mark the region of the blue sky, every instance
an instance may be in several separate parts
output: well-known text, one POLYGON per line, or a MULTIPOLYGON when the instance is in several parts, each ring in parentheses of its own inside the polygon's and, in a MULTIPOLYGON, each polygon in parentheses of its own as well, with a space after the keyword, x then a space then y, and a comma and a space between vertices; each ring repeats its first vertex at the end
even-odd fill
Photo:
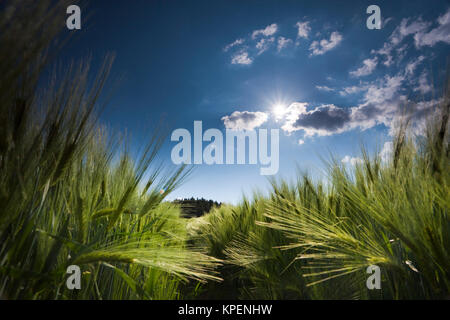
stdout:
MULTIPOLYGON (((388 150, 392 131, 401 106, 405 106, 413 115, 415 129, 419 132, 425 115, 432 112, 433 100, 440 98, 439 84, 445 79, 450 43, 450 4, 445 1, 165 1, 114 1, 98 0, 89 2, 82 10, 82 27, 63 51, 64 58, 77 59, 92 55, 94 68, 106 53, 114 52, 116 56, 111 79, 119 79, 101 121, 114 129, 129 132, 135 148, 143 143, 160 118, 165 119, 169 133, 178 128, 185 128, 192 132, 194 120, 202 120, 204 128, 280 129, 280 167, 278 176, 294 180, 298 168, 320 178, 323 167, 321 157, 329 158, 330 152, 349 166, 358 161, 360 143, 364 142, 369 150, 388 150), (381 8, 382 27, 379 31, 366 28, 366 8, 373 3, 381 8)), ((267 190, 267 177, 259 175, 259 165, 198 165, 189 180, 169 197, 201 197, 236 203, 244 194, 251 195, 253 189, 267 190)), ((160 154, 160 160, 172 167, 170 152, 175 143, 168 138, 160 154)))

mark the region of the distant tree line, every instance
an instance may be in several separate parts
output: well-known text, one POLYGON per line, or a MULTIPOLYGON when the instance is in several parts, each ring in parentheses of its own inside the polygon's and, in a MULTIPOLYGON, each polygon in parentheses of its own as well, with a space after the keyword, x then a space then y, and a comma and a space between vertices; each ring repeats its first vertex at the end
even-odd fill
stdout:
POLYGON ((199 217, 207 213, 214 207, 220 207, 221 203, 216 201, 197 198, 191 197, 192 198, 187 198, 175 200, 172 202, 180 206, 183 216, 187 218, 199 217))

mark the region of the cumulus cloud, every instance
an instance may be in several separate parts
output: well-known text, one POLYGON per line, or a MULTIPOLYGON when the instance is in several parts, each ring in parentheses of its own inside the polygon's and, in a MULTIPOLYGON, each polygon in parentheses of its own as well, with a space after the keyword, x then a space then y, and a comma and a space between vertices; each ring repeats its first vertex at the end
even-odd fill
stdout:
POLYGON ((437 42, 442 42, 450 44, 450 9, 448 9, 446 13, 438 18, 437 21, 439 26, 426 33, 424 29, 417 31, 414 37, 416 47, 429 46, 434 46, 437 42))
POLYGON ((322 55, 336 47, 343 39, 342 35, 339 32, 335 31, 333 32, 332 32, 329 40, 325 39, 320 40, 320 42, 318 41, 313 41, 309 49, 311 52, 311 56, 320 55, 322 55))
POLYGON ((270 46, 274 43, 275 39, 274 37, 269 37, 271 38, 263 38, 258 41, 255 47, 258 49, 258 53, 257 54, 259 55, 266 51, 266 50, 270 48, 270 46))
POLYGON ((311 31, 311 28, 308 21, 304 22, 299 22, 301 21, 297 22, 295 26, 297 27, 297 38, 303 38, 307 39, 310 31, 311 31))
POLYGON ((289 46, 292 42, 293 41, 282 36, 278 38, 277 47, 277 51, 280 52, 283 48, 287 48, 285 47, 289 46))
POLYGON ((342 96, 346 96, 352 94, 358 93, 362 91, 366 90, 366 86, 348 86, 350 87, 345 87, 338 93, 342 96))
POLYGON ((407 64, 405 69, 406 75, 413 75, 414 73, 414 72, 420 63, 425 60, 425 57, 422 55, 421 55, 407 64))
MULTIPOLYGON (((352 109, 352 122, 350 127, 357 126, 364 130, 379 124, 383 124, 389 129, 389 133, 394 134, 397 122, 406 116, 410 118, 413 131, 419 134, 422 132, 423 126, 427 117, 437 109, 435 107, 439 102, 435 100, 424 101, 416 103, 407 99, 406 95, 402 94, 403 83, 407 80, 404 75, 399 74, 392 77, 386 76, 382 82, 377 85, 370 85, 365 95, 365 102, 361 105, 352 109)), ((425 87, 423 90, 427 90, 425 87)))
POLYGON ((391 100, 397 96, 397 94, 401 88, 405 78, 402 74, 398 74, 394 76, 387 76, 377 82, 367 86, 367 91, 365 95, 365 99, 366 103, 378 104, 382 104, 386 102, 391 100))
POLYGON ((437 22, 437 27, 430 29, 433 23, 428 21, 425 21, 420 17, 416 19, 406 18, 402 20, 399 26, 397 26, 390 36, 388 41, 384 43, 383 47, 377 50, 373 50, 372 53, 381 55, 385 57, 384 65, 389 66, 393 64, 394 58, 394 54, 397 53, 400 60, 403 57, 405 53, 406 46, 399 47, 406 37, 413 36, 415 47, 420 48, 424 46, 429 46, 431 47, 440 42, 450 44, 450 9, 448 9, 446 13, 438 17, 437 22))
POLYGON ((418 33, 420 33, 427 29, 432 24, 429 22, 423 21, 422 18, 417 19, 410 22, 411 19, 406 18, 402 20, 400 24, 394 31, 391 35, 389 39, 393 45, 397 45, 401 43, 405 37, 418 33))
MULTIPOLYGON (((341 107, 333 105, 323 105, 312 107, 307 102, 294 102, 287 109, 283 119, 282 129, 288 133, 303 130, 306 136, 327 136, 344 132, 355 129, 366 130, 378 125, 386 125, 391 135, 395 130, 397 121, 406 116, 410 117, 414 132, 420 133, 425 119, 437 108, 434 108, 438 102, 433 100, 416 103, 410 102, 403 93, 403 87, 407 79, 405 72, 390 76, 386 76, 371 83, 366 83, 356 86, 345 88, 339 93, 343 95, 358 92, 363 93, 362 100, 359 105, 351 107, 341 107), (405 110, 401 109, 406 106, 405 110)), ((423 90, 427 90, 425 84, 423 82, 423 90)))
POLYGON ((248 65, 252 64, 253 60, 249 55, 247 51, 243 50, 245 51, 241 51, 233 55, 232 58, 231 63, 234 64, 248 65))
MULTIPOLYGON (((278 25, 274 23, 262 29, 253 31, 248 37, 235 39, 235 41, 226 45, 223 50, 225 52, 229 52, 231 49, 236 48, 231 56, 231 64, 242 65, 251 65, 256 57, 269 49, 274 44, 276 39, 273 35, 278 31, 278 25), (256 43, 254 46, 249 44, 253 39, 256 43)), ((278 44, 279 51, 280 50, 288 45, 290 40, 283 37, 279 37, 278 44)))
POLYGON ((394 48, 395 47, 391 44, 386 42, 381 49, 377 50, 372 50, 372 53, 382 55, 385 57, 385 61, 382 63, 387 67, 388 67, 392 65, 394 61, 393 62, 393 57, 392 52, 394 48))
POLYGON ((223 121, 226 128, 227 129, 238 131, 247 130, 253 130, 258 127, 265 123, 268 119, 268 114, 264 112, 236 111, 231 114, 232 115, 222 117, 221 120, 223 121))
POLYGON ((383 148, 379 154, 380 157, 383 162, 387 162, 391 157, 393 149, 393 142, 391 141, 387 141, 389 142, 385 142, 383 148))
POLYGON ((375 57, 371 59, 367 59, 363 61, 363 66, 354 71, 351 71, 350 74, 351 76, 356 77, 366 76, 372 73, 375 69, 378 63, 378 59, 379 58, 375 57))
POLYGON ((344 128, 346 123, 350 120, 350 114, 348 109, 340 108, 333 105, 323 105, 315 108, 307 112, 308 103, 293 103, 288 108, 286 114, 286 120, 282 128, 285 131, 289 133, 300 130, 303 130, 307 136, 311 136, 316 135, 323 136, 341 132, 344 128))
POLYGON ((290 133, 291 132, 296 131, 296 130, 292 125, 298 118, 299 115, 305 113, 308 105, 308 103, 304 102, 295 102, 290 105, 286 109, 283 115, 282 116, 283 120, 285 120, 285 124, 283 125, 282 129, 290 133))
POLYGON ((351 157, 348 155, 347 155, 340 161, 345 164, 351 164, 353 166, 357 164, 359 164, 363 163, 363 160, 361 158, 355 157, 351 157))
MULTIPOLYGON (((377 50, 373 50, 372 53, 381 55, 385 57, 385 61, 382 63, 386 66, 389 66, 393 64, 395 50, 403 41, 407 37, 418 33, 422 33, 430 27, 431 23, 422 20, 421 18, 415 19, 412 22, 410 18, 406 18, 401 21, 400 25, 396 27, 383 47, 377 50)), ((402 55, 404 50, 397 50, 398 54, 402 55)))
POLYGON ((387 76, 373 83, 366 85, 364 89, 365 91, 363 99, 363 103, 356 107, 351 107, 351 120, 347 125, 347 129, 352 129, 358 127, 363 130, 368 129, 380 124, 383 124, 388 127, 391 127, 394 120, 399 113, 399 107, 405 104, 407 100, 405 95, 402 95, 401 91, 405 78, 401 73, 394 76, 387 76))
POLYGON ((317 90, 329 92, 335 91, 336 90, 327 86, 323 86, 317 85, 315 86, 317 90))
POLYGON ((252 39, 256 39, 259 36, 263 36, 268 37, 273 35, 277 32, 278 28, 277 24, 275 23, 272 24, 263 29, 253 31, 252 35, 252 39))
MULTIPOLYGON (((408 44, 404 44, 404 45, 395 49, 397 56, 396 61, 398 62, 402 61, 404 57, 405 57, 408 52, 407 50, 409 46, 408 44)), ((393 62, 393 61, 394 60, 390 61, 393 62)), ((392 57, 391 58, 392 60, 392 57)))
POLYGON ((236 46, 238 46, 244 43, 246 41, 242 38, 238 39, 231 43, 225 46, 224 51, 226 52, 232 48, 236 46))
POLYGON ((419 91, 422 94, 426 94, 432 91, 432 87, 429 83, 428 75, 426 71, 423 71, 418 80, 418 84, 417 85, 414 89, 415 92, 419 91))

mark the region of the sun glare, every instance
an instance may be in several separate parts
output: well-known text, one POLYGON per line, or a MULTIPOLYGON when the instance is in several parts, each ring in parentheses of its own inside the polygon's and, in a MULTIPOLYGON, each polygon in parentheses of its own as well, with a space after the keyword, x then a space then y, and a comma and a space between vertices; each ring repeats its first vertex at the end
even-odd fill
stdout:
POLYGON ((278 103, 273 105, 272 110, 273 113, 277 119, 281 119, 284 115, 286 112, 286 106, 283 104, 278 103))

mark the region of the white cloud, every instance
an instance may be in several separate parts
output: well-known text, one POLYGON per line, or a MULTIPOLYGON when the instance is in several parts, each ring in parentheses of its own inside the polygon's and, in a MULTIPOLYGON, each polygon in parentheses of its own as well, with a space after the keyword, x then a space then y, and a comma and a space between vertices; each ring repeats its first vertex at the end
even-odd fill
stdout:
POLYGON ((277 49, 279 53, 283 48, 284 48, 291 44, 293 40, 289 39, 286 38, 282 36, 278 38, 277 49))
POLYGON ((261 54, 270 48, 270 46, 274 43, 275 39, 276 38, 272 37, 270 38, 263 38, 258 41, 256 45, 257 50, 258 48, 258 53, 256 54, 260 55, 261 54))
MULTIPOLYGON (((356 107, 352 108, 351 120, 347 127, 350 129, 358 127, 362 130, 366 130, 380 124, 385 125, 389 130, 389 134, 394 134, 399 121, 409 116, 411 120, 411 128, 414 133, 418 134, 422 134, 425 121, 426 118, 436 110, 436 106, 439 102, 435 100, 423 101, 418 103, 408 100, 406 95, 402 94, 403 89, 403 85, 407 79, 400 73, 392 77, 387 76, 377 83, 368 85, 364 98, 364 103, 356 107)), ((432 89, 426 88, 426 83, 423 83, 422 90, 427 91, 432 89)))
MULTIPOLYGON (((398 27, 397 26, 390 36, 389 41, 384 43, 383 47, 377 50, 372 50, 372 53, 381 55, 385 57, 384 65, 388 67, 393 64, 394 56, 395 49, 401 44, 406 37, 415 34, 424 32, 431 24, 428 22, 424 21, 420 18, 419 18, 409 23, 410 19, 403 19, 398 27)), ((401 57, 404 56, 407 46, 404 46, 396 50, 401 57)))
POLYGON ((299 145, 302 145, 306 142, 302 139, 299 139, 298 142, 299 145))
POLYGON ((385 57, 385 61, 384 59, 383 64, 384 65, 387 67, 391 66, 393 63, 393 55, 392 53, 395 48, 396 45, 392 44, 389 40, 389 42, 385 42, 383 45, 383 47, 377 50, 372 50, 371 53, 373 54, 377 54, 385 57))
POLYGON ((283 130, 289 133, 298 130, 293 127, 293 125, 301 114, 306 113, 306 109, 308 105, 308 103, 298 102, 294 102, 287 108, 283 115, 284 119, 285 119, 285 123, 282 127, 283 130))
POLYGON ((241 51, 232 56, 231 64, 237 64, 248 65, 252 64, 253 60, 254 59, 250 58, 247 51, 241 51))
POLYGON ((432 23, 428 21, 425 21, 420 17, 416 19, 406 18, 402 20, 399 26, 397 26, 390 36, 388 42, 384 43, 383 47, 378 50, 373 50, 372 53, 385 56, 384 65, 389 66, 393 64, 394 57, 394 53, 397 52, 399 61, 405 55, 407 46, 397 48, 403 41, 407 37, 412 35, 413 37, 415 46, 419 49, 424 46, 429 46, 431 47, 440 42, 450 44, 450 9, 448 9, 446 13, 438 17, 437 22, 438 26, 430 30, 432 23))
POLYGON ((387 141, 389 142, 385 142, 384 146, 379 155, 380 155, 380 157, 383 162, 387 162, 391 157, 393 148, 393 142, 391 141, 387 141))
POLYGON ((231 114, 232 115, 222 117, 221 120, 223 121, 226 128, 227 129, 239 131, 246 130, 253 130, 258 127, 265 123, 268 119, 268 114, 264 112, 236 111, 231 114))
POLYGON ((422 61, 424 61, 425 57, 422 55, 408 63, 405 69, 406 75, 413 75, 415 70, 422 61))
MULTIPOLYGON (((409 46, 410 45, 406 44, 400 47, 396 48, 397 58, 397 62, 400 62, 405 57, 408 52, 407 50, 409 46)), ((392 59, 392 57, 390 58, 392 59)), ((394 61, 390 61, 392 62, 394 61)))
POLYGON ((297 32, 297 37, 299 38, 303 38, 307 39, 310 31, 311 31, 311 29, 308 21, 304 22, 297 22, 296 25, 298 31, 297 32))
POLYGON ((274 35, 277 32, 278 28, 277 24, 275 23, 272 24, 263 29, 253 31, 252 35, 252 39, 256 39, 257 37, 261 35, 267 37, 274 35))
POLYGON ((331 135, 336 133, 340 133, 346 130, 346 125, 350 119, 350 114, 349 109, 340 108, 333 105, 322 105, 308 111, 307 110, 308 103, 304 103, 294 102, 287 109, 285 117, 285 122, 282 129, 288 133, 300 130, 304 131, 306 136, 312 136, 316 135, 323 136, 331 135))
POLYGON ((339 93, 342 96, 344 96, 357 93, 363 91, 367 89, 367 87, 365 86, 350 86, 342 89, 339 93))
POLYGON ((363 66, 362 66, 356 70, 350 72, 350 75, 354 77, 359 77, 368 75, 372 73, 375 69, 378 63, 378 59, 379 58, 375 57, 371 59, 367 59, 363 61, 363 66))
POLYGON ((434 46, 437 42, 442 42, 450 44, 450 9, 448 9, 446 13, 438 18, 437 22, 438 22, 439 26, 427 32, 424 30, 417 31, 414 37, 416 47, 429 46, 434 46))
POLYGON ((327 86, 321 86, 317 85, 315 86, 318 90, 322 91, 331 92, 336 90, 327 86))
POLYGON ((318 41, 314 41, 311 45, 309 49, 311 51, 311 56, 318 55, 322 55, 336 47, 342 40, 343 39, 342 35, 339 32, 335 31, 333 32, 332 32, 329 40, 325 39, 320 40, 320 42, 318 41))
POLYGON ((399 106, 405 104, 407 100, 405 96, 401 94, 402 85, 405 80, 404 76, 400 74, 393 76, 387 76, 363 87, 365 92, 363 99, 363 103, 356 107, 351 108, 351 120, 347 125, 347 130, 359 127, 362 131, 368 129, 380 124, 383 124, 388 127, 392 127, 394 119, 399 115, 399 106))
POLYGON ((353 166, 357 164, 359 164, 363 163, 363 160, 361 158, 355 157, 351 157, 348 155, 347 155, 340 161, 345 164, 351 164, 353 166))
POLYGON ((420 93, 424 94, 428 93, 432 91, 432 86, 428 83, 431 81, 429 81, 427 72, 424 71, 420 76, 418 80, 418 84, 414 89, 415 92, 419 91, 420 93))
POLYGON ((245 40, 241 38, 239 39, 238 39, 231 43, 226 46, 225 45, 224 51, 226 52, 230 49, 236 46, 238 46, 244 43, 245 41, 245 40))
POLYGON ((387 67, 388 67, 392 65, 394 61, 393 60, 393 55, 391 54, 392 50, 392 48, 388 45, 385 43, 384 47, 376 52, 377 53, 385 56, 385 61, 382 63, 387 67))
POLYGON ((367 91, 365 95, 365 102, 373 104, 381 104, 385 102, 394 98, 402 87, 402 84, 405 79, 403 75, 399 74, 393 76, 387 76, 378 84, 372 84, 367 87, 367 91))
POLYGON ((408 24, 408 23, 410 19, 403 19, 400 24, 394 31, 391 35, 390 40, 393 45, 397 45, 402 42, 404 38, 410 35, 411 35, 422 32, 427 29, 430 25, 430 23, 422 20, 420 17, 419 19, 415 20, 408 24))
MULTIPOLYGON (((412 83, 407 76, 407 70, 392 76, 385 76, 369 83, 364 82, 359 85, 343 88, 339 93, 344 96, 348 94, 362 92, 362 100, 359 105, 352 107, 341 107, 333 105, 320 105, 313 108, 306 102, 294 102, 287 109, 283 119, 282 129, 289 134, 296 131, 302 130, 306 136, 327 136, 337 134, 356 129, 366 130, 378 125, 383 125, 388 128, 391 135, 395 132, 398 122, 406 117, 411 117, 411 128, 415 134, 422 134, 425 121, 427 117, 435 112, 438 101, 432 100, 415 103, 407 99, 404 88, 405 83, 412 83), (401 109, 406 106, 405 110, 401 109)), ((432 89, 428 86, 426 74, 422 74, 418 81, 417 91, 428 92, 432 89)))

